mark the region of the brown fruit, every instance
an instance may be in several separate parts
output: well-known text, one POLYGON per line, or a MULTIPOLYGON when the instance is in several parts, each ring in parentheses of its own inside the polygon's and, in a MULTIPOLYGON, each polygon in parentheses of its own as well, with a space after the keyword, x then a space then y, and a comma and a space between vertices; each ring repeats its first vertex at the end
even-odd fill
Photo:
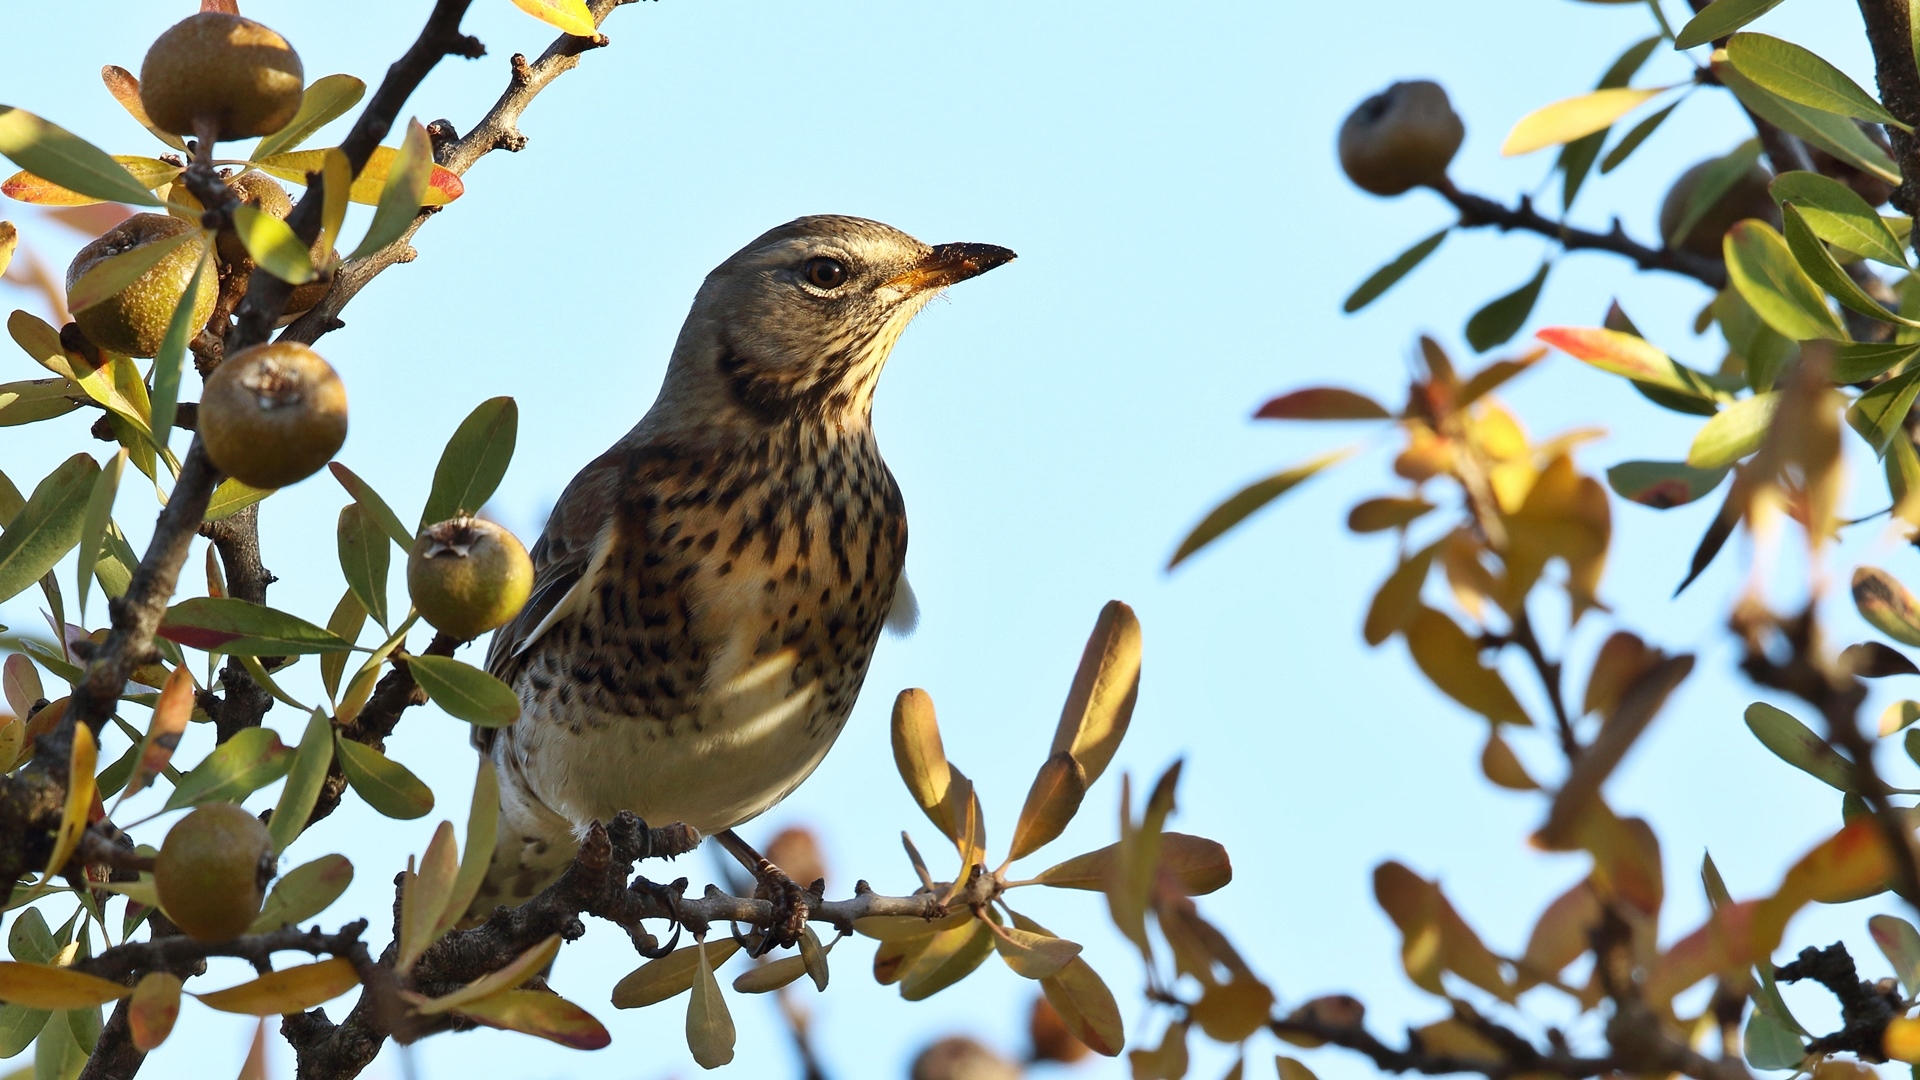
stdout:
POLYGON ((1022 1073, 1020 1067, 1004 1058, 976 1040, 963 1036, 951 1036, 934 1042, 921 1051, 910 1066, 910 1080, 1019 1080, 1022 1073))
POLYGON ((1073 1034, 1052 1004, 1043 996, 1037 996, 1030 1012, 1029 1027, 1033 1061, 1052 1061, 1069 1064, 1079 1061, 1090 1053, 1090 1049, 1073 1034))
POLYGON ((795 826, 782 829, 765 847, 765 856, 803 888, 810 887, 813 883, 827 878, 827 870, 817 837, 810 829, 795 826))
MULTIPOLYGON (((271 177, 257 171, 247 171, 228 181, 243 203, 284 222, 292 208, 292 201, 287 191, 271 177)), ((221 232, 216 242, 216 251, 222 261, 238 267, 249 267, 252 259, 236 234, 221 232)))
POLYGON ((202 11, 168 28, 149 48, 140 71, 140 99, 149 119, 160 129, 181 136, 196 136, 196 123, 203 118, 217 128, 217 140, 241 139, 269 134, 285 126, 297 113, 303 96, 304 78, 300 58, 282 36, 257 22, 232 14, 202 11))
POLYGON ((187 935, 202 941, 229 941, 245 933, 261 910, 266 886, 273 878, 276 862, 268 830, 260 820, 234 803, 211 803, 195 809, 171 828, 155 860, 154 882, 164 912, 187 935))
POLYGON ((314 280, 294 287, 290 293, 278 325, 287 325, 319 303, 329 292, 333 283, 333 273, 340 261, 338 249, 330 249, 330 258, 322 260, 318 241, 310 248, 309 255, 319 274, 314 280))
POLYGON ((1685 237, 1675 242, 1673 235, 1686 215, 1694 193, 1707 170, 1720 159, 1710 159, 1692 166, 1676 179, 1660 208, 1659 223, 1662 239, 1666 245, 1709 259, 1721 259, 1723 235, 1737 222, 1750 218, 1759 218, 1777 229, 1781 224, 1781 214, 1767 191, 1772 175, 1756 162, 1702 215, 1685 237))
POLYGON ((409 594, 418 613, 434 627, 457 638, 470 639, 507 623, 522 609, 532 590, 533 568, 526 551, 512 533, 493 522, 462 516, 438 523, 422 531, 410 552, 407 573, 409 594))
MULTIPOLYGON (((194 236, 182 243, 120 293, 73 315, 87 338, 103 349, 136 357, 153 357, 158 351, 175 308, 185 293, 207 247, 203 236, 194 236)), ((143 213, 132 216, 80 250, 67 270, 66 282, 69 292, 83 274, 107 258, 188 232, 198 232, 198 225, 162 214, 143 213)), ((211 315, 218 293, 218 279, 211 273, 204 275, 195 294, 191 327, 197 330, 211 315)))
POLYGON ((223 472, 253 487, 278 488, 307 478, 327 463, 344 443, 348 422, 344 385, 330 365, 304 343, 276 342, 250 347, 229 358, 207 379, 199 406, 198 430, 210 457, 223 472))
POLYGON ((1378 195, 1398 195, 1416 186, 1439 184, 1445 177, 1447 168, 1464 139, 1464 125, 1450 104, 1444 89, 1430 80, 1398 82, 1360 104, 1345 120, 1338 135, 1338 153, 1343 170, 1358 187, 1378 195))

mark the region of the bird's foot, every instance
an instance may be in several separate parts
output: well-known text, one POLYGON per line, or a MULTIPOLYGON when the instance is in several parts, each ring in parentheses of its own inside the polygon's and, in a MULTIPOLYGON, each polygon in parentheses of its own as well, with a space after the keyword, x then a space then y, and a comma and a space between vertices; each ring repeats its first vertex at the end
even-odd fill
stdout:
POLYGON ((769 860, 761 858, 751 870, 757 881, 755 897, 771 902, 772 914, 762 941, 754 956, 766 955, 772 949, 797 945, 806 927, 811 910, 811 894, 769 860))

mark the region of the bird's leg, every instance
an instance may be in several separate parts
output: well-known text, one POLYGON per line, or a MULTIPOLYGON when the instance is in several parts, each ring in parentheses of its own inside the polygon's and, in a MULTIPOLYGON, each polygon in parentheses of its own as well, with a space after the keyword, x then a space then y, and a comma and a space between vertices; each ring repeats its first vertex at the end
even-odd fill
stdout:
POLYGON ((773 913, 765 936, 755 955, 763 955, 775 948, 792 946, 798 943, 808 920, 810 910, 807 891, 730 829, 715 834, 715 839, 753 875, 757 883, 755 895, 772 903, 773 913))

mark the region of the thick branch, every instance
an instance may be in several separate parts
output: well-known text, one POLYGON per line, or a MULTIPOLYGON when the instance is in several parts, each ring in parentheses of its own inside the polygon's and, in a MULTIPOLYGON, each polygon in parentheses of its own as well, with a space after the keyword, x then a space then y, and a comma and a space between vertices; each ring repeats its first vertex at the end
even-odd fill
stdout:
POLYGON ((1728 284, 1723 262, 1675 249, 1647 247, 1629 238, 1617 219, 1611 231, 1603 234, 1564 225, 1540 214, 1532 208, 1531 198, 1523 196, 1518 206, 1511 208, 1486 197, 1459 191, 1449 183, 1435 189, 1460 211, 1460 227, 1470 228, 1493 226, 1505 231, 1521 230, 1534 232, 1555 240, 1568 250, 1597 250, 1622 255, 1644 270, 1661 270, 1691 277, 1716 290, 1728 284))
MULTIPOLYGON (((1920 124, 1920 69, 1916 68, 1906 3, 1901 0, 1859 0, 1867 37, 1874 56, 1880 100, 1892 115, 1910 126, 1920 124)), ((1891 127, 1887 130, 1893 157, 1903 178, 1890 199, 1894 206, 1910 216, 1920 212, 1920 141, 1913 135, 1891 127)))

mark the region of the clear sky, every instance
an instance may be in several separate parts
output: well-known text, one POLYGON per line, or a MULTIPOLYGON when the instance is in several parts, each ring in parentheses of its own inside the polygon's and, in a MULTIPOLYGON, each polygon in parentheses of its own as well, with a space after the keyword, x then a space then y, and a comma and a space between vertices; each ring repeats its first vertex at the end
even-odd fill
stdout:
MULTIPOLYGON (((1131 736, 1077 824, 1032 865, 1110 842, 1121 770, 1145 779, 1186 757, 1178 828, 1222 839, 1235 855, 1236 882, 1203 902, 1288 1005, 1325 991, 1361 993, 1382 1032, 1441 1016, 1400 974, 1397 936, 1371 899, 1370 868, 1390 856, 1437 877, 1495 948, 1516 953, 1540 908, 1585 872, 1584 858, 1529 853, 1539 800, 1491 789, 1476 771, 1484 724, 1423 686, 1399 644, 1369 651, 1357 632, 1367 598, 1390 567, 1389 541, 1351 539, 1339 524, 1356 498, 1393 490, 1379 451, 1302 490, 1170 576, 1160 570, 1183 531, 1224 494, 1353 434, 1256 424, 1247 417, 1271 393, 1309 383, 1351 384, 1398 405, 1416 332, 1459 349, 1466 315, 1529 277, 1550 245, 1535 236, 1457 235, 1410 280, 1358 317, 1340 315, 1342 297, 1375 266, 1451 219, 1431 193, 1379 201, 1347 186, 1332 158, 1333 132, 1351 105, 1398 77, 1440 78, 1469 127, 1455 180, 1501 200, 1541 186, 1553 155, 1499 159, 1504 131, 1531 107, 1588 89, 1620 50, 1649 31, 1639 6, 1512 0, 1468 4, 1148 3, 796 4, 662 0, 620 9, 607 26, 614 42, 544 93, 523 120, 527 150, 487 157, 467 177, 467 194, 420 233, 420 259, 383 275, 320 347, 348 381, 353 429, 341 457, 407 516, 423 502, 440 444, 477 401, 510 393, 521 405, 520 449, 493 509, 529 541, 570 474, 626 430, 650 403, 687 304, 705 272, 761 230, 804 213, 838 212, 884 219, 926 240, 1002 243, 1021 258, 932 306, 902 340, 879 393, 875 423, 913 521, 909 570, 924 612, 915 636, 883 641, 853 720, 814 779, 745 833, 752 840, 799 821, 826 835, 837 896, 862 877, 888 892, 912 887, 898 831, 935 846, 890 762, 886 710, 897 689, 924 686, 938 703, 949 755, 980 784, 991 836, 1004 843, 1100 604, 1126 599, 1145 624, 1145 676, 1131 736)), ((1835 793, 1773 759, 1747 736, 1721 613, 1744 579, 1742 543, 1676 603, 1667 597, 1711 511, 1705 504, 1663 514, 1616 504, 1613 573, 1603 591, 1622 625, 1703 662, 1607 790, 1617 808, 1653 817, 1666 845, 1669 937, 1691 929, 1705 912, 1694 875, 1709 846, 1737 896, 1770 890, 1788 857, 1839 824, 1835 793)), ((100 0, 86 5, 6 5, 0 101, 39 112, 118 153, 156 149, 98 83, 101 64, 138 68, 146 44, 192 4, 100 0)), ((605 995, 638 960, 614 928, 597 926, 560 956, 555 984, 606 1022, 616 1044, 594 1056, 492 1031, 432 1039, 416 1050, 416 1076, 647 1079, 697 1073, 681 1042, 682 1004, 617 1013, 605 995)), ((910 1006, 871 982, 867 942, 836 949, 832 991, 809 1004, 835 1076, 896 1076, 927 1039, 959 1029, 1018 1053, 1032 988, 995 963, 930 1002, 910 1006)), ((463 823, 473 767, 464 727, 429 708, 408 714, 389 750, 441 792, 434 815, 398 824, 351 803, 292 848, 293 862, 349 848, 361 876, 326 921, 370 914, 382 943, 392 876, 443 816, 463 823)), ((1561 356, 1506 395, 1534 433, 1603 422, 1614 436, 1581 452, 1584 467, 1683 455, 1693 426, 1561 356)), ((1606 255, 1562 259, 1530 324, 1596 324, 1611 296, 1682 359, 1711 363, 1719 351, 1687 329, 1707 291, 1675 276, 1637 276, 1606 255)), ((1747 137, 1723 95, 1698 93, 1625 168, 1591 182, 1575 220, 1651 239, 1657 198, 1678 171, 1747 137)), ((290 37, 312 76, 345 70, 374 82, 416 32, 427 3, 247 1, 244 10, 290 37)), ((344 493, 324 475, 281 493, 263 508, 272 603, 321 622, 342 590, 332 532, 344 493)), ((407 110, 467 128, 497 96, 513 51, 537 52, 552 35, 503 0, 478 0, 467 24, 490 48, 484 61, 443 63, 407 110)), ((1033 917, 1080 941, 1144 1036, 1138 965, 1090 893, 1014 897, 1033 917)), ((249 1024, 192 1005, 144 1077, 218 1077, 238 1072, 249 1024)), ((1795 0, 1759 25, 1814 47, 1871 86, 1855 8, 1838 0, 1795 0)), ((86 441, 83 414, 0 434, 0 466, 25 489, 86 441)), ((741 1075, 786 1076, 789 1052, 770 1001, 733 996, 741 1075)), ((1864 941, 1868 903, 1803 915, 1790 942, 1864 941)), ((1849 539, 1834 574, 1866 558, 1912 579, 1913 554, 1865 529, 1849 539)), ((62 267, 82 238, 6 204, 34 248, 62 267)), ((141 545, 155 508, 128 482, 117 513, 141 545)), ((1615 624, 1602 615, 1583 623, 1569 649, 1584 659, 1615 624)), ((1306 1058, 1329 1079, 1365 1075, 1353 1060, 1321 1051, 1306 1058)), ((36 595, 0 606, 0 622, 37 626, 36 595)), ((1682 80, 1685 62, 1659 54, 1639 82, 1682 80)), ((1258 1041, 1248 1076, 1271 1076, 1271 1046, 1258 1041)), ((32 293, 0 285, 0 305, 38 308, 32 293)), ((293 740, 300 720, 281 707, 267 721, 293 740)), ((1843 641, 1865 634, 1848 610, 1834 610, 1843 641)), ((366 1075, 404 1075, 391 1048, 366 1075)), ((664 873, 707 876, 704 854, 664 873)), ((1546 744, 1521 736, 1521 753, 1544 763, 1546 744)), ((16 352, 5 379, 39 373, 16 352)), ((1086 1075, 1125 1076, 1124 1064, 1094 1063, 1086 1075)), ((1803 1019, 1832 1012, 1811 995, 1803 1019)), ((1225 1072, 1217 1053, 1195 1075, 1225 1072)))

